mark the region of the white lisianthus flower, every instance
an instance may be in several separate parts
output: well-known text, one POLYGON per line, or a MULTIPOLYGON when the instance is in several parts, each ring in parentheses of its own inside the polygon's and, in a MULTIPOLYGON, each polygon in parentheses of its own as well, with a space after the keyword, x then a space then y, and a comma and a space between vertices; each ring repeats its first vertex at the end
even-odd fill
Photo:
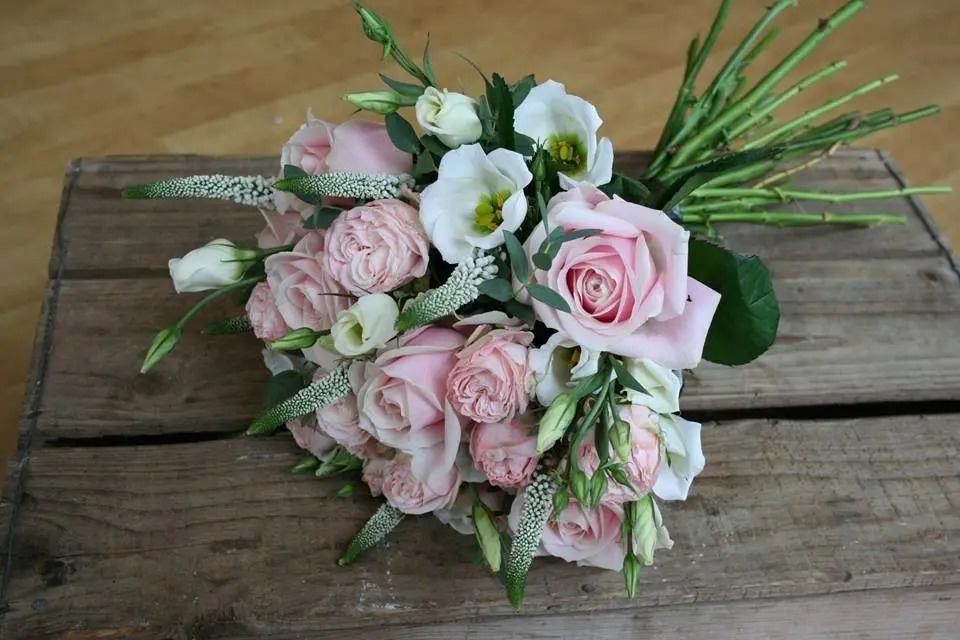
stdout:
POLYGON ((344 356, 350 357, 362 355, 383 346, 396 335, 395 323, 399 315, 399 309, 393 298, 386 294, 378 293, 361 297, 354 305, 338 314, 337 320, 331 328, 331 334, 333 345, 337 352, 344 356))
POLYGON ((679 398, 682 385, 682 379, 680 372, 669 369, 647 358, 625 358, 624 362, 629 373, 646 389, 648 393, 644 393, 627 388, 625 392, 628 399, 632 404, 643 405, 658 413, 665 414, 679 412, 679 398))
POLYGON ((559 394, 572 388, 576 382, 597 373, 600 352, 584 349, 561 333, 554 333, 544 345, 530 351, 529 356, 529 364, 534 373, 537 399, 542 406, 549 406, 559 394))
POLYGON ((544 145, 559 167, 561 186, 566 190, 582 181, 598 186, 608 183, 612 179, 613 150, 611 141, 607 138, 598 139, 597 133, 603 122, 594 106, 580 97, 567 94, 563 84, 550 80, 534 87, 516 110, 514 116, 515 130, 544 145))
POLYGON ((701 447, 701 425, 673 415, 660 415, 660 436, 665 453, 663 457, 665 464, 661 465, 660 472, 652 488, 654 494, 664 500, 686 500, 693 478, 703 470, 706 461, 701 447))
POLYGON ((448 147, 453 148, 478 141, 482 133, 482 124, 477 113, 477 103, 473 98, 459 93, 427 87, 422 95, 417 98, 415 110, 418 123, 426 130, 435 135, 448 147))
POLYGON ((168 267, 175 288, 178 293, 203 291, 223 287, 238 282, 249 265, 246 261, 256 255, 256 251, 239 249, 228 239, 216 239, 202 247, 192 250, 182 257, 169 260, 168 267))
POLYGON ((504 231, 516 231, 526 218, 527 202, 523 189, 532 181, 532 176, 522 156, 510 150, 496 149, 486 155, 478 144, 463 145, 445 154, 441 161, 436 182, 426 187, 421 194, 420 213, 421 221, 432 243, 439 251, 446 262, 456 264, 471 256, 474 248, 492 249, 504 243, 504 231))

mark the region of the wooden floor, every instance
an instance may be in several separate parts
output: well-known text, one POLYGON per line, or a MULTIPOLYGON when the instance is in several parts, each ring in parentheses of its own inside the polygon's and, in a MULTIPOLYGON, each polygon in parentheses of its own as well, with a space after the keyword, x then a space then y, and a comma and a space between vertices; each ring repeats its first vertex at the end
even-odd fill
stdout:
MULTIPOLYGON (((360 35, 356 18, 346 1, 311 0, 280 2, 117 0, 18 2, 5 0, 0 25, 0 187, 4 196, 0 237, 0 454, 12 448, 64 169, 71 157, 107 154, 185 152, 228 154, 276 152, 311 104, 320 117, 340 121, 351 114, 339 97, 346 91, 378 87, 375 71, 389 69, 379 62, 375 46, 360 35)), ((605 120, 605 132, 620 149, 652 146, 677 84, 688 38, 708 27, 715 0, 561 2, 385 0, 376 4, 411 50, 418 49, 429 28, 436 69, 447 88, 477 90, 477 77, 457 52, 512 79, 528 72, 562 81, 595 104, 605 120)), ((902 110, 938 101, 945 109, 939 118, 873 137, 868 143, 890 150, 914 184, 935 183, 960 187, 960 74, 960 3, 955 0, 877 0, 806 63, 805 70, 841 57, 850 63, 844 72, 797 98, 796 110, 822 103, 828 95, 895 71, 901 81, 861 101, 865 109, 888 105, 902 110)), ((784 53, 841 1, 815 0, 788 12, 775 51, 784 53)), ((725 54, 760 12, 767 0, 737 2, 716 52, 725 54)), ((960 239, 959 197, 928 198, 927 205, 956 244, 960 239)))

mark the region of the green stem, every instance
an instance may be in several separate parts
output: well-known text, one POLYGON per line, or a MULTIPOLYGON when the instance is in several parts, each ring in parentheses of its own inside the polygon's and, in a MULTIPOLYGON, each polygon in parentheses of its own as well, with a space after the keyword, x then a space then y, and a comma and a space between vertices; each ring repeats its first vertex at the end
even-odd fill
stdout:
MULTIPOLYGON (((771 200, 810 200, 837 203, 853 202, 867 200, 904 197, 914 195, 951 193, 953 188, 941 186, 922 186, 890 190, 847 193, 842 194, 793 190, 754 188, 722 188, 700 189, 694 192, 693 196, 699 198, 757 198, 771 200)), ((695 207, 708 205, 693 205, 683 208, 684 212, 694 213, 695 207)), ((715 205, 723 203, 708 203, 711 208, 715 205)), ((730 201, 731 206, 737 201, 730 201)))
POLYGON ((705 213, 703 212, 730 210, 751 209, 780 201, 779 198, 770 198, 760 197, 758 198, 742 198, 727 200, 721 200, 706 202, 697 202, 694 204, 682 204, 682 214, 705 213))
POLYGON ((240 280, 234 283, 221 288, 208 295, 197 303, 186 312, 174 326, 180 329, 182 329, 205 307, 215 300, 229 293, 243 288, 249 285, 257 283, 266 277, 262 275, 258 275, 240 280))
POLYGON ((598 395, 592 407, 579 424, 575 435, 570 447, 571 467, 579 470, 578 459, 578 454, 579 446, 582 440, 590 426, 595 423, 599 414, 603 407, 612 382, 608 375, 600 388, 598 395))
POLYGON ((864 0, 850 0, 828 19, 824 21, 798 46, 790 54, 765 76, 749 91, 747 95, 703 129, 688 140, 667 165, 668 169, 681 165, 694 155, 705 142, 711 139, 728 124, 737 120, 764 96, 786 75, 791 71, 821 42, 840 26, 864 7, 864 0))
POLYGON ((732 129, 727 137, 734 139, 742 135, 759 121, 804 90, 819 81, 832 75, 847 65, 846 61, 842 60, 831 63, 826 67, 805 77, 785 91, 777 98, 760 109, 748 112, 746 119, 732 129))
POLYGON ((826 224, 861 226, 880 224, 903 224, 907 221, 904 216, 885 214, 838 214, 829 212, 815 213, 773 212, 729 212, 710 214, 683 214, 683 223, 688 224, 741 223, 758 224, 785 227, 812 226, 826 224))
POLYGON ((863 85, 808 112, 788 122, 763 136, 749 142, 742 147, 746 150, 760 146, 770 141, 785 137, 794 131, 825 113, 853 99, 883 86, 898 79, 898 75, 892 74, 863 85))

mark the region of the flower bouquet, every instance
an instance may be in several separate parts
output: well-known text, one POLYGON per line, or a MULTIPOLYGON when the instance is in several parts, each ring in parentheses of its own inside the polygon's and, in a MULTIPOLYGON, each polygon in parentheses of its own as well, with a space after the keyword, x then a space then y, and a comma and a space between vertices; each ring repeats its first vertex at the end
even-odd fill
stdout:
POLYGON ((431 514, 461 533, 474 535, 483 559, 503 582, 512 605, 521 607, 527 572, 537 554, 624 573, 627 594, 634 595, 640 566, 652 564, 655 550, 671 547, 660 504, 684 500, 705 463, 698 424, 679 417, 682 373, 705 359, 728 366, 750 362, 768 349, 776 337, 780 309, 767 270, 759 259, 725 250, 715 225, 732 222, 780 225, 899 223, 899 216, 769 210, 793 201, 840 202, 943 191, 933 187, 884 192, 837 194, 791 190, 786 181, 846 142, 935 113, 936 106, 898 114, 888 110, 834 114, 845 103, 894 79, 877 79, 790 120, 778 121, 779 108, 804 89, 841 70, 842 60, 780 87, 809 52, 863 7, 861 0, 850 1, 821 23, 788 56, 751 81, 747 77, 760 53, 778 34, 769 24, 795 1, 779 0, 770 6, 707 85, 697 89, 697 78, 724 23, 730 2, 724 1, 705 39, 691 41, 681 87, 644 176, 615 173, 613 144, 598 134, 602 121, 593 105, 556 82, 483 75, 485 94, 475 98, 441 88, 426 49, 419 63, 409 56, 384 18, 357 4, 364 33, 411 78, 401 81, 381 74, 386 89, 347 94, 345 100, 385 121, 350 120, 337 126, 309 115, 283 147, 277 177, 208 175, 171 179, 124 189, 128 198, 218 198, 256 207, 267 221, 253 249, 220 238, 168 263, 177 292, 212 291, 173 325, 162 330, 148 350, 141 372, 147 372, 174 348, 196 312, 218 298, 235 296, 245 311, 204 328, 206 335, 252 332, 265 343, 267 409, 247 429, 249 436, 268 436, 284 425, 308 454, 293 471, 353 477, 338 493, 348 497, 362 486, 384 501, 341 555, 345 566, 373 547, 408 515, 431 514), (420 132, 400 113, 411 107, 420 132))

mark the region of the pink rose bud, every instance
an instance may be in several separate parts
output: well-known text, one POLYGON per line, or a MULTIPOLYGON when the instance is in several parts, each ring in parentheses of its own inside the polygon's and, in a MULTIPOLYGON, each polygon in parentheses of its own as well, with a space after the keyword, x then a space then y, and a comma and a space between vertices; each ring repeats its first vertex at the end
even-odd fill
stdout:
POLYGON ((534 418, 528 414, 523 414, 505 422, 475 425, 471 433, 469 449, 475 465, 484 474, 491 485, 507 488, 517 488, 527 485, 536 467, 539 457, 536 453, 536 437, 532 435, 534 418))

